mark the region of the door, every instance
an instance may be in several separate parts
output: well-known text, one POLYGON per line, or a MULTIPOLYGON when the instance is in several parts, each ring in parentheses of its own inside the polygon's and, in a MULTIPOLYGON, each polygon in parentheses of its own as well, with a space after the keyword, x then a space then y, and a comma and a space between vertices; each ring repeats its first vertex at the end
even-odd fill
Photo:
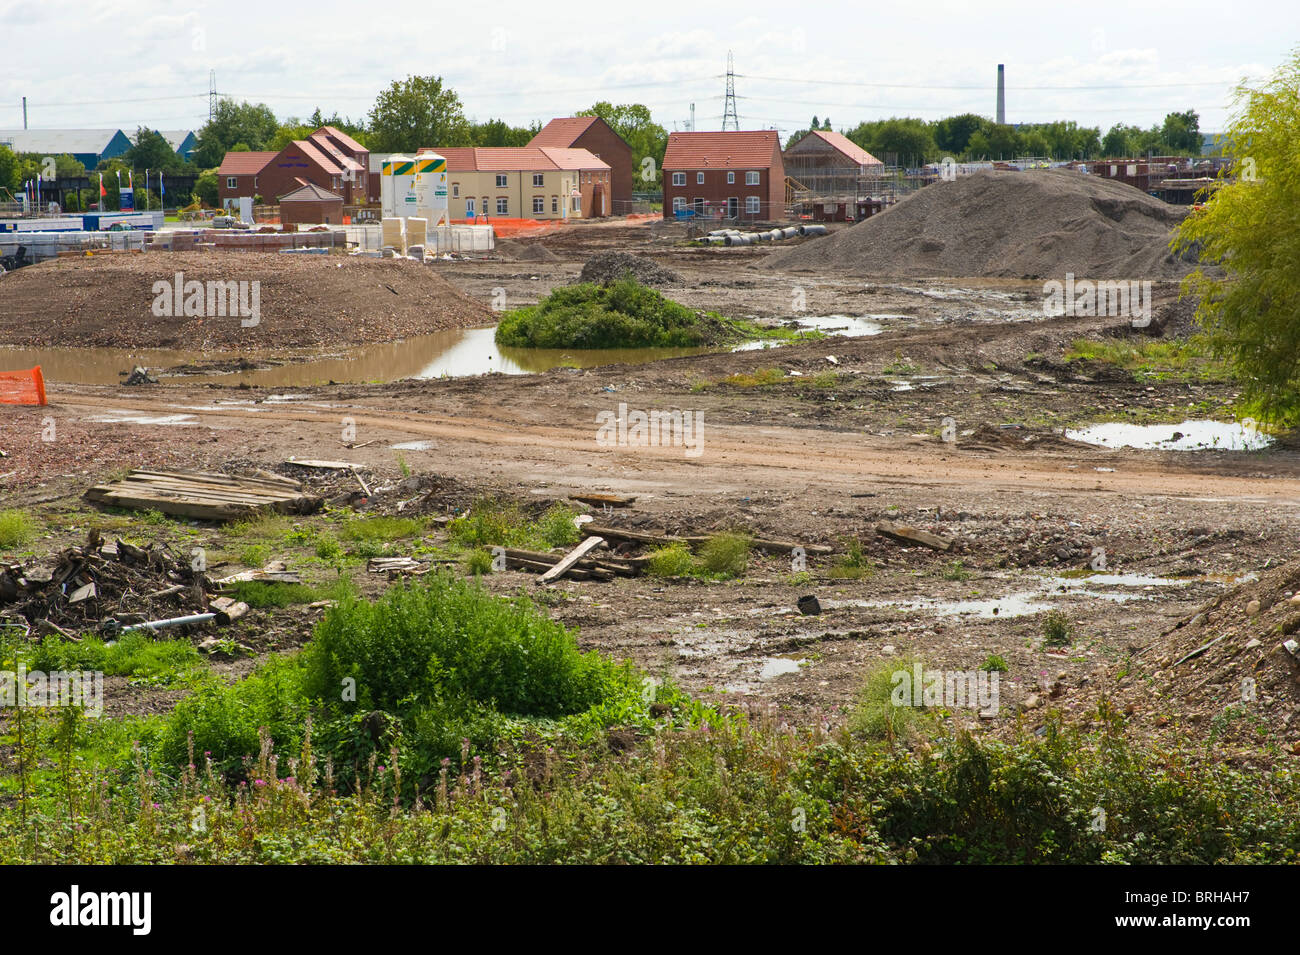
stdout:
POLYGON ((466 199, 466 218, 471 219, 475 218, 475 199, 471 197, 466 199))
POLYGON ((737 197, 729 197, 727 201, 727 218, 735 220, 739 214, 739 205, 737 197))

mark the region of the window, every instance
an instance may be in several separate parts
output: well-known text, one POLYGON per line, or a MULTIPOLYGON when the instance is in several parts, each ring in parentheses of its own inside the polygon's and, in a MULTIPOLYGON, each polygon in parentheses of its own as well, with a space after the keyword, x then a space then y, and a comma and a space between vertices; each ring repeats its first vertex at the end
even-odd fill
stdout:
POLYGON ((532 177, 532 183, 534 187, 542 187, 544 184, 544 174, 538 173, 534 173, 532 177))
POLYGON ((452 183, 452 198, 459 198, 459 183, 452 183))
POLYGON ((703 172, 696 172, 696 182, 698 186, 704 184, 705 176, 703 172))
POLYGON ((757 196, 748 196, 746 199, 746 213, 750 215, 756 215, 760 213, 760 198, 757 196))
POLYGON ((581 197, 573 197, 571 205, 571 211, 577 213, 581 211, 581 197))
POLYGON ((672 186, 686 186, 686 174, 683 172, 674 172, 672 175, 672 186))
POLYGON ((559 214, 559 205, 557 196, 552 196, 551 201, 551 210, 552 214, 559 214))
POLYGON ((727 184, 735 184, 735 172, 730 170, 727 174, 727 184))
POLYGON ((745 183, 747 185, 758 185, 760 182, 760 173, 757 171, 747 171, 745 183))
POLYGON ((497 174, 495 178, 496 186, 500 188, 507 186, 507 175, 503 174, 497 174))
POLYGON ((258 177, 254 175, 253 180, 253 186, 255 190, 258 186, 258 177))
POLYGON ((234 190, 238 188, 238 178, 234 176, 229 176, 226 180, 226 186, 228 190, 234 190))
POLYGON ((496 201, 496 213, 503 216, 508 215, 508 199, 505 197, 498 197, 496 201))
POLYGON ((534 196, 532 202, 532 210, 534 214, 542 214, 545 210, 545 202, 543 197, 539 196, 534 196))
POLYGON ((685 209, 686 205, 686 198, 679 196, 673 198, 673 210, 676 212, 685 209))

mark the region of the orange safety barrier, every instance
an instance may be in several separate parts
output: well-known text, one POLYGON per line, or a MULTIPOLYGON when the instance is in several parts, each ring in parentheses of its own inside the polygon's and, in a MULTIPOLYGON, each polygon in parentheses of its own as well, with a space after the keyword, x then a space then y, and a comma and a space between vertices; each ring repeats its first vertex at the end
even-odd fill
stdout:
POLYGON ((0 372, 0 403, 6 404, 39 405, 43 406, 47 403, 43 377, 40 365, 32 369, 23 371, 0 372))

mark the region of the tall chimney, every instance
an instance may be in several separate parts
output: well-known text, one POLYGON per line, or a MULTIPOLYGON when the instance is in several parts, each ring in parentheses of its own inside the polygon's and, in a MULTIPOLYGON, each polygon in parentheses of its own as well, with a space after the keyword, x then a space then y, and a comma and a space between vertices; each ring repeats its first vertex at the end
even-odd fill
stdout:
POLYGON ((27 99, 25 95, 22 98, 23 122, 23 129, 27 130, 28 127, 27 122, 27 99))
POLYGON ((997 89, 996 112, 996 120, 997 124, 1001 125, 1005 124, 1005 97, 1004 74, 1004 64, 998 64, 997 71, 997 89))

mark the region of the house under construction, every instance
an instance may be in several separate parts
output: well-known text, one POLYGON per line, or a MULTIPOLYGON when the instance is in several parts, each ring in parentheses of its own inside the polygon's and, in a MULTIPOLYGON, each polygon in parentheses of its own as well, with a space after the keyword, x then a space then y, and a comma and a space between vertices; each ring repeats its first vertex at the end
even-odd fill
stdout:
POLYGON ((812 130, 782 152, 786 175, 786 202, 788 217, 827 221, 858 221, 880 210, 894 195, 894 178, 889 167, 841 134, 827 130, 812 130))

